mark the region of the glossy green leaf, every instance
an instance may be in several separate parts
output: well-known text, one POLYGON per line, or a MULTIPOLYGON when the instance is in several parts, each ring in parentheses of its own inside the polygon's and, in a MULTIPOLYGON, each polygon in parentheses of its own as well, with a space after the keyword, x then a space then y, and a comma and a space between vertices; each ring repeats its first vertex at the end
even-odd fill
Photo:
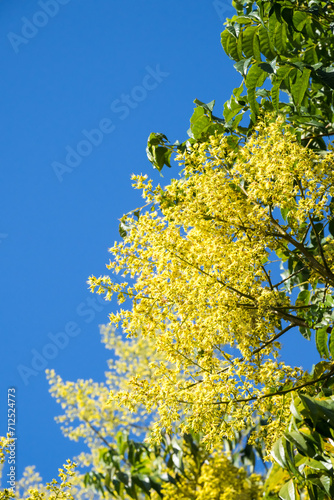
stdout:
POLYGON ((292 479, 291 478, 288 482, 283 485, 279 492, 279 497, 283 500, 295 500, 297 499, 295 486, 292 479))
POLYGON ((294 27, 297 31, 301 31, 303 28, 307 20, 307 15, 305 12, 301 12, 301 10, 295 10, 293 14, 293 23, 294 27))
POLYGON ((328 469, 324 464, 318 460, 316 460, 312 458, 306 457, 299 463, 306 465, 311 468, 317 470, 327 471, 328 469))
POLYGON ((194 102, 197 106, 201 106, 202 107, 210 113, 212 113, 215 105, 215 100, 210 101, 209 103, 205 103, 199 100, 200 99, 195 99, 194 102))
POLYGON ((260 47, 260 50, 265 57, 270 60, 274 58, 276 54, 275 53, 272 42, 271 42, 269 34, 268 29, 263 26, 260 26, 258 30, 258 34, 260 47))
POLYGON ((274 108, 278 110, 279 106, 279 93, 280 87, 285 78, 287 78, 289 74, 292 69, 290 66, 286 65, 279 67, 274 77, 273 84, 271 92, 272 100, 274 108))
POLYGON ((296 306, 299 306, 308 305, 310 301, 311 293, 309 290, 304 290, 300 292, 299 293, 296 300, 296 306))
POLYGON ((211 123, 211 119, 209 117, 206 113, 206 111, 203 107, 199 106, 199 107, 195 108, 194 112, 190 120, 190 124, 191 124, 190 128, 192 136, 192 138, 193 136, 196 140, 201 138, 202 134, 207 130, 211 123))
POLYGON ((278 23, 275 27, 274 32, 274 43, 276 50, 279 54, 285 55, 288 51, 287 46, 287 30, 285 24, 278 23))
POLYGON ((334 358, 334 331, 333 327, 331 327, 329 339, 329 348, 330 354, 333 360, 334 358))
MULTIPOLYGON (((316 424, 321 420, 323 420, 334 429, 334 403, 331 399, 330 407, 326 402, 321 402, 304 394, 300 394, 299 396, 303 403, 305 407, 306 413, 311 420, 316 424)), ((301 411, 303 414, 304 410, 301 411)))
POLYGON ((328 349, 327 344, 328 339, 327 326, 320 328, 317 329, 315 338, 316 340, 316 346, 319 353, 321 357, 328 359, 329 357, 329 353, 328 349))
POLYGON ((259 63, 259 67, 269 74, 273 74, 274 72, 272 65, 268 63, 259 63))
POLYGON ((243 31, 242 42, 242 48, 243 52, 247 58, 251 57, 257 60, 261 61, 260 44, 258 36, 258 26, 249 26, 243 31))
POLYGON ((221 43, 226 54, 228 54, 228 51, 229 39, 231 35, 228 30, 224 30, 221 35, 221 43))
POLYGON ((300 453, 304 455, 313 456, 315 452, 313 447, 307 441, 303 435, 300 432, 292 431, 291 432, 285 433, 285 438, 289 440, 291 444, 295 445, 297 449, 300 453))
POLYGON ((256 96, 255 91, 257 87, 261 87, 266 79, 267 73, 261 69, 258 64, 254 64, 249 70, 246 79, 245 83, 248 90, 248 94, 249 102, 251 108, 254 113, 257 113, 259 107, 256 101, 256 96))
POLYGON ((221 42, 225 52, 230 58, 236 61, 240 60, 237 44, 237 40, 227 29, 222 33, 221 38, 221 42))
POLYGON ((276 442, 272 450, 271 449, 271 454, 277 463, 283 468, 287 466, 286 452, 284 444, 285 443, 284 438, 279 438, 276 442))
POLYGON ((242 59, 234 64, 235 69, 239 72, 240 72, 243 77, 245 77, 247 73, 248 68, 251 63, 252 59, 252 57, 247 58, 249 59, 242 59))
POLYGON ((236 103, 236 101, 231 99, 231 100, 225 103, 224 108, 224 117, 227 124, 231 120, 239 113, 242 108, 243 110, 243 106, 236 103))
POLYGON ((309 86, 309 82, 311 70, 307 68, 304 68, 302 74, 297 71, 294 82, 291 86, 291 91, 294 102, 298 109, 301 105, 306 91, 309 86))

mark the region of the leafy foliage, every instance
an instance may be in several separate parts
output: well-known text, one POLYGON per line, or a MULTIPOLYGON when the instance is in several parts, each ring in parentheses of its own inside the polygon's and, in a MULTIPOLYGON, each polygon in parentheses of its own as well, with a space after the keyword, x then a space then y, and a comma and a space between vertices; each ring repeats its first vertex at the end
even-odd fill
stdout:
POLYGON ((260 498, 262 491, 262 482, 260 476, 253 473, 256 453, 262 452, 247 444, 247 435, 238 435, 234 441, 226 441, 220 450, 219 454, 212 452, 202 445, 200 436, 185 434, 182 439, 165 435, 160 445, 152 447, 132 440, 120 433, 117 440, 117 447, 108 449, 100 449, 100 460, 103 464, 104 473, 89 472, 85 475, 85 484, 93 486, 102 493, 108 492, 112 497, 119 498, 125 493, 131 498, 136 499, 142 495, 149 498, 196 498, 201 498, 208 493, 208 481, 203 481, 204 474, 210 474, 214 477, 223 472, 224 476, 224 483, 219 487, 211 485, 211 493, 218 495, 222 493, 221 499, 238 498, 242 495, 245 500, 260 498), (241 464, 249 467, 249 476, 246 475, 246 469, 240 468, 241 464))
POLYGON ((244 77, 241 85, 233 91, 231 98, 224 105, 223 119, 213 115, 214 100, 209 105, 195 99, 196 107, 190 121, 189 140, 181 143, 170 144, 164 134, 151 134, 148 141, 148 152, 159 143, 159 151, 163 149, 167 161, 160 155, 158 159, 149 154, 148 158, 159 171, 165 164, 170 166, 171 153, 176 152, 183 152, 189 144, 204 141, 212 134, 224 132, 230 136, 242 140, 251 132, 259 114, 266 112, 281 112, 293 124, 298 138, 304 145, 321 150, 327 150, 325 138, 334 134, 334 113, 333 100, 334 78, 334 4, 330 1, 313 0, 305 1, 282 0, 278 1, 259 0, 255 1, 236 2, 236 15, 226 21, 226 27, 221 36, 223 49, 231 59, 235 61, 235 69, 244 77), (246 117, 250 117, 249 125, 245 124, 246 117))
MULTIPOLYGON (((302 491, 307 491, 309 499, 320 500, 334 498, 334 444, 333 440, 334 434, 334 400, 330 397, 318 397, 314 398, 301 394, 291 401, 292 416, 287 430, 284 434, 275 444, 272 451, 272 456, 278 465, 273 468, 266 482, 266 491, 279 490, 279 496, 284 500, 291 500, 297 498, 302 491), (277 489, 277 476, 283 468, 289 480, 277 489)), ((333 392, 327 388, 323 392, 333 392)))
MULTIPOLYGON (((232 100, 230 104, 233 110, 242 113, 250 109, 253 123, 260 110, 268 111, 279 110, 287 115, 303 140, 320 149, 327 149, 322 137, 333 134, 333 100, 334 76, 333 59, 334 50, 333 37, 334 15, 332 2, 327 2, 314 0, 297 2, 284 0, 272 2, 263 1, 247 2, 238 9, 237 15, 227 21, 226 29, 222 34, 222 44, 226 53, 236 61, 235 67, 243 76, 247 94, 243 99, 246 105, 237 111, 239 104, 232 100), (265 91, 260 88, 268 78, 270 82, 270 90, 265 91), (281 100, 281 92, 286 93, 289 98, 288 102, 281 100)), ((224 116, 228 122, 231 115, 225 111, 224 116)), ((236 124, 230 124, 233 130, 236 124)))

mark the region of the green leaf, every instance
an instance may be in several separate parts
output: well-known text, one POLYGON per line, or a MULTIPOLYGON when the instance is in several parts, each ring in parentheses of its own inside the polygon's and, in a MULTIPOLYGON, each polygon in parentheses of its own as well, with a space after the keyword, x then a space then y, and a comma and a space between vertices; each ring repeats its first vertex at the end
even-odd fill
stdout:
POLYGON ((334 359, 334 329, 332 328, 331 328, 329 340, 329 349, 332 359, 334 359))
MULTIPOLYGON (((237 100, 238 99, 239 99, 244 89, 244 85, 242 81, 241 85, 233 90, 233 94, 237 100)), ((246 61, 251 61, 251 58, 250 58, 246 61)))
POLYGON ((321 377, 325 372, 327 370, 331 368, 331 364, 329 361, 325 361, 323 360, 321 361, 312 367, 311 375, 312 375, 314 379, 317 379, 321 377))
POLYGON ((250 57, 246 59, 242 59, 234 64, 234 68, 239 72, 240 72, 243 77, 245 77, 249 66, 251 64, 252 58, 253 57, 250 57))
POLYGON ((328 470, 326 466, 321 462, 312 458, 307 457, 303 459, 299 464, 304 464, 313 469, 318 470, 326 471, 328 470))
POLYGON ((160 171, 164 165, 171 167, 170 162, 170 158, 173 151, 172 147, 167 147, 168 141, 167 137, 163 134, 159 133, 151 133, 148 140, 146 151, 148 159, 152 163, 153 167, 160 171))
POLYGON ((212 101, 208 103, 204 103, 198 99, 195 99, 194 102, 197 106, 200 106, 207 110, 208 112, 212 113, 215 105, 215 100, 212 100, 212 101))
POLYGON ((297 421, 301 421, 302 419, 302 417, 299 412, 298 404, 300 404, 300 399, 293 397, 290 405, 290 410, 292 414, 297 421))
POLYGON ((227 28, 222 34, 221 37, 221 42, 225 52, 230 58, 236 61, 240 60, 241 58, 239 55, 237 44, 237 39, 228 30, 227 28))
POLYGON ((302 102, 305 95, 305 93, 309 85, 309 82, 311 71, 310 69, 304 68, 302 73, 301 75, 298 71, 296 74, 294 83, 291 86, 291 91, 294 102, 297 108, 299 108, 300 107, 302 102))
POLYGON ((299 327, 299 330, 302 335, 306 340, 310 340, 311 338, 311 333, 312 335, 310 328, 303 327, 299 327))
POLYGON ((292 69, 290 66, 285 65, 280 67, 279 67, 274 77, 273 84, 271 92, 273 106, 277 111, 279 107, 279 93, 280 87, 282 83, 288 75, 292 69))
POLYGON ((327 495, 330 495, 332 483, 332 478, 331 478, 326 475, 322 475, 319 477, 319 481, 321 482, 323 489, 327 495))
POLYGON ((242 49, 244 53, 246 58, 251 57, 261 61, 260 45, 258 37, 258 26, 249 26, 243 31, 242 40, 242 49))
POLYGON ((281 15, 284 20, 290 28, 294 28, 293 17, 293 9, 288 8, 284 8, 281 12, 281 15))
POLYGON ((107 472, 105 476, 105 484, 106 488, 109 488, 111 483, 111 476, 109 472, 107 472))
POLYGON ((288 50, 287 49, 287 34, 286 25, 277 23, 275 27, 274 34, 274 44, 276 49, 278 53, 283 55, 287 54, 288 50))
POLYGON ((238 17, 234 17, 235 21, 239 24, 248 24, 252 22, 252 17, 248 16, 236 16, 238 17))
POLYGON ((171 152, 167 147, 161 146, 156 146, 158 147, 154 147, 154 158, 156 167, 160 172, 165 164, 169 167, 171 167, 169 160, 171 152))
POLYGON ((190 120, 190 124, 191 124, 190 128, 192 136, 197 140, 201 138, 202 134, 206 131, 211 124, 212 123, 211 119, 207 114, 205 109, 201 105, 200 107, 195 108, 194 112, 190 120))
POLYGON ((334 236, 334 219, 332 218, 329 223, 328 228, 331 235, 334 236))
POLYGON ((240 111, 244 107, 242 106, 237 104, 233 98, 233 100, 231 99, 231 100, 226 102, 224 106, 224 117, 226 121, 226 123, 230 122, 240 111))
POLYGON ((273 68, 270 63, 262 62, 264 63, 259 63, 259 67, 265 71, 266 72, 270 74, 273 74, 274 72, 273 68))
POLYGON ((233 121, 233 122, 232 130, 236 130, 240 131, 239 130, 238 126, 243 117, 243 113, 239 113, 241 114, 237 115, 233 121))
POLYGON ((311 65, 318 63, 318 59, 316 51, 314 47, 310 47, 309 49, 305 51, 303 59, 304 63, 311 65))
POLYGON ((257 114, 259 107, 258 103, 256 101, 256 96, 255 92, 256 88, 262 86, 267 77, 267 73, 261 69, 258 64, 254 64, 249 70, 246 79, 245 83, 248 90, 248 94, 249 102, 251 109, 255 114, 257 114))
POLYGON ((287 465, 286 452, 284 444, 284 439, 286 438, 280 437, 275 443, 273 448, 271 452, 271 454, 277 463, 284 469, 287 465))
POLYGON ((288 482, 283 485, 279 492, 279 497, 283 500, 296 500, 297 496, 296 495, 296 491, 295 486, 292 479, 291 478, 288 482))
POLYGON ((314 448, 310 446, 310 445, 300 432, 292 431, 291 432, 285 433, 285 436, 290 442, 291 443, 295 445, 300 453, 306 456, 313 456, 315 453, 314 448))
POLYGON ((305 410, 301 410, 302 415, 306 412, 307 417, 309 417, 313 422, 316 425, 319 421, 324 420, 328 426, 334 428, 334 402, 331 400, 331 407, 325 403, 305 395, 306 394, 299 394, 299 396, 303 404, 304 404, 305 410))
POLYGON ((126 237, 128 232, 130 228, 130 226, 126 224, 122 221, 121 221, 119 225, 119 233, 122 239, 126 237))
POLYGON ((228 54, 228 50, 229 38, 231 35, 228 30, 224 30, 221 35, 221 43, 226 54, 228 54))
POLYGON ((295 10, 293 14, 293 24, 296 31, 301 31, 303 28, 307 20, 307 14, 299 10, 295 10))
POLYGON ((266 58, 270 60, 274 58, 276 54, 275 53, 269 34, 268 29, 262 26, 260 26, 258 30, 258 34, 260 45, 260 49, 262 53, 266 58))
POLYGON ((329 357, 329 352, 327 346, 328 335, 327 330, 327 326, 322 327, 318 329, 317 328, 315 337, 316 341, 316 346, 319 353, 321 357, 328 359, 329 357))
POLYGON ((308 305, 310 301, 311 293, 311 292, 307 290, 302 290, 298 295, 296 301, 296 306, 299 306, 308 305))
POLYGON ((334 71, 326 71, 320 68, 316 71, 316 74, 325 85, 332 89, 334 89, 334 71))

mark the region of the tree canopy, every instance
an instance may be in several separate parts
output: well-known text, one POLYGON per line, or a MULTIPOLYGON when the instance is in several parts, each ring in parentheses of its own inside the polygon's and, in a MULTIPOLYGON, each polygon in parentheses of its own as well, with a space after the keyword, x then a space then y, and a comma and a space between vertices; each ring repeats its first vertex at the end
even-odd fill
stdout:
POLYGON ((270 413, 270 421, 262 430, 269 450, 290 416, 291 392, 304 388, 313 394, 317 385, 326 383, 332 375, 333 338, 326 333, 331 324, 333 275, 332 254, 333 236, 326 230, 331 220, 331 202, 333 186, 332 166, 333 156, 329 151, 324 157, 298 143, 294 129, 275 116, 275 121, 258 122, 244 146, 231 144, 224 136, 213 134, 207 141, 191 147, 178 158, 184 168, 181 178, 163 189, 135 175, 136 187, 142 188, 145 200, 154 209, 138 215, 138 221, 131 215, 122 220, 128 231, 123 243, 118 243, 110 250, 114 258, 107 267, 129 278, 129 282, 113 283, 110 277, 91 278, 91 287, 110 299, 115 292, 120 303, 130 300, 130 307, 110 316, 111 323, 129 335, 153 338, 157 350, 164 360, 154 367, 156 377, 152 380, 136 375, 129 392, 115 394, 117 400, 135 410, 135 403, 144 404, 147 409, 156 408, 161 420, 154 427, 170 431, 177 420, 182 431, 202 431, 208 444, 215 445, 233 429, 241 430, 253 421, 254 412, 264 417, 270 413), (325 359, 312 376, 297 367, 290 367, 278 359, 279 340, 284 334, 295 335, 293 328, 308 337, 315 331, 319 353, 325 359), (288 275, 276 282, 278 264, 288 261, 288 275), (294 285, 302 289, 298 295, 289 292, 294 285))

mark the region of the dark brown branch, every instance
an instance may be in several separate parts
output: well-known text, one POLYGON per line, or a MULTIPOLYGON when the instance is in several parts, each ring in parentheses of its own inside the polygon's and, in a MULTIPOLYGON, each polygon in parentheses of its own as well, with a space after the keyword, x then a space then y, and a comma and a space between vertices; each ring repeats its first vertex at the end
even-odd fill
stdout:
POLYGON ((249 398, 239 399, 233 399, 229 401, 225 401, 210 403, 213 404, 227 404, 231 402, 236 403, 242 402, 246 402, 263 399, 270 397, 287 394, 315 384, 323 380, 327 380, 332 375, 334 371, 334 366, 330 371, 330 372, 322 376, 317 379, 309 381, 289 389, 281 390, 274 393, 268 393, 258 396, 253 396, 249 398))
POLYGON ((285 312, 272 308, 273 312, 279 316, 280 317, 294 324, 302 327, 306 327, 308 326, 306 322, 303 319, 285 312))
POLYGON ((216 281, 227 288, 228 290, 232 291, 238 295, 242 297, 246 298, 255 302, 255 298, 251 296, 240 291, 229 285, 228 285, 222 281, 220 279, 213 276, 209 273, 205 271, 197 266, 189 262, 184 258, 174 252, 170 250, 171 253, 184 262, 188 265, 194 268, 200 272, 201 273, 207 276, 216 281))
MULTIPOLYGON (((289 389, 282 390, 272 393, 266 393, 262 395, 257 396, 253 396, 248 398, 232 399, 228 400, 209 403, 205 403, 208 405, 216 405, 234 403, 244 403, 252 401, 255 401, 271 397, 283 395, 287 394, 291 392, 296 391, 315 384, 321 381, 326 380, 332 376, 334 371, 334 367, 333 366, 329 373, 322 376, 317 379, 309 381, 289 389)), ((195 404, 188 401, 178 400, 176 402, 187 404, 195 404)))
POLYGON ((102 441, 109 449, 113 449, 113 448, 102 435, 99 431, 99 430, 94 427, 87 419, 83 417, 82 419, 84 420, 93 431, 102 441))
POLYGON ((274 218, 270 208, 270 212, 269 216, 273 224, 278 231, 283 235, 286 240, 301 252, 301 253, 311 265, 326 281, 329 280, 334 285, 334 276, 332 272, 327 270, 322 264, 320 264, 306 248, 304 245, 297 241, 281 227, 278 223, 274 218))
MULTIPOLYGON (((257 354, 284 334, 296 325, 290 324, 284 329, 280 332, 275 335, 270 339, 252 352, 252 356, 253 355, 257 354)), ((187 390, 201 383, 203 383, 203 380, 199 380, 191 384, 184 388, 179 389, 181 390, 187 390)), ((217 372, 218 375, 227 371, 230 367, 229 366, 217 372)), ((245 358, 241 357, 242 358, 238 358, 234 361, 240 362, 238 363, 243 362, 245 358)))
POLYGON ((312 136, 303 137, 302 140, 310 140, 322 137, 328 137, 334 135, 334 131, 332 132, 330 132, 316 135, 312 136))
POLYGON ((299 270, 289 275, 289 276, 273 286, 276 288, 277 288, 286 281, 290 279, 292 277, 298 274, 304 270, 305 268, 306 270, 306 266, 303 267, 299 270))
MULTIPOLYGON (((326 261, 321 243, 317 230, 316 230, 312 215, 309 213, 310 224, 315 235, 316 236, 317 244, 324 266, 328 273, 330 273, 330 270, 326 261)), ((306 199, 304 191, 300 179, 296 179, 298 184, 303 198, 306 199)))

